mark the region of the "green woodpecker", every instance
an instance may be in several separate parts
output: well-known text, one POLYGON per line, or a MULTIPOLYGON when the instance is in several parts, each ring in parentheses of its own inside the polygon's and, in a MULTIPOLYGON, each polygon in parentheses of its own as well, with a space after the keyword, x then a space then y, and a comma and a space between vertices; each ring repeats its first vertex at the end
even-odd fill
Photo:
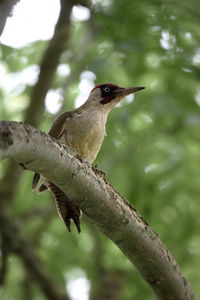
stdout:
MULTIPOLYGON (((49 135, 55 138, 60 142, 75 150, 80 155, 91 164, 95 160, 105 137, 106 123, 108 114, 124 97, 137 91, 144 89, 144 87, 133 87, 123 88, 113 84, 108 83, 98 85, 91 91, 88 98, 84 104, 78 108, 61 114, 54 122, 49 132, 49 135)), ((80 225, 81 211, 77 204, 69 199, 60 189, 51 182, 42 177, 43 181, 38 190, 38 194, 49 188, 52 192, 54 196, 58 213, 71 233, 70 221, 73 220, 80 234, 80 225)), ((36 172, 33 179, 32 190, 34 191, 38 186, 41 175, 36 172)))

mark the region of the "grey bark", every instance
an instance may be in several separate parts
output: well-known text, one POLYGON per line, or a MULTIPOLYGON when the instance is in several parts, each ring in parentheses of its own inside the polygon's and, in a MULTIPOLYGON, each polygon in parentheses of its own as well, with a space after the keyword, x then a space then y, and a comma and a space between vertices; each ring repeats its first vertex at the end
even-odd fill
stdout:
POLYGON ((184 278, 179 266, 161 241, 160 237, 153 231, 145 221, 129 203, 104 179, 99 175, 97 171, 72 150, 54 140, 47 135, 39 131, 28 125, 14 122, 0 122, 0 159, 9 158, 14 160, 22 164, 29 170, 40 173, 55 184, 74 201, 76 201, 85 214, 90 218, 94 225, 115 243, 132 263, 134 264, 146 281, 154 291, 157 299, 167 300, 171 299, 178 300, 196 299, 188 281, 184 278))

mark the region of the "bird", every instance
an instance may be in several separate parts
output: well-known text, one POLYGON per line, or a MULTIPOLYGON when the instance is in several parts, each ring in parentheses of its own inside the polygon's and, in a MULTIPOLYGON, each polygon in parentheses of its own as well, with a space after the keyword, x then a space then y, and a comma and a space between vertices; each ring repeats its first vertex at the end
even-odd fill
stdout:
MULTIPOLYGON (((124 88, 111 83, 98 84, 93 88, 84 104, 77 108, 63 113, 55 120, 50 129, 48 134, 52 137, 56 138, 59 142, 71 148, 90 164, 94 162, 100 149, 106 134, 106 127, 107 117, 110 111, 125 97, 130 94, 132 94, 145 88, 146 87, 130 87, 124 88)), ((78 233, 81 233, 80 223, 82 212, 77 203, 73 201, 61 190, 53 183, 48 180, 37 173, 35 173, 33 178, 32 187, 32 191, 36 190, 39 184, 41 177, 43 182, 40 185, 38 189, 39 194, 45 190, 50 189, 55 199, 56 207, 59 215, 64 222, 69 232, 71 232, 71 220, 75 223, 78 233)))

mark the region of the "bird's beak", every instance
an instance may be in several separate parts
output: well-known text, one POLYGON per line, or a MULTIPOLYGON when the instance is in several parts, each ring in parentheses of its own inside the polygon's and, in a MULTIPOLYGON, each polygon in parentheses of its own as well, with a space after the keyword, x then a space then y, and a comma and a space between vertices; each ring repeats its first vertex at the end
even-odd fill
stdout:
POLYGON ((128 95, 136 92, 140 90, 145 89, 145 87, 132 87, 122 88, 120 87, 116 89, 115 92, 116 94, 122 96, 123 98, 128 95))

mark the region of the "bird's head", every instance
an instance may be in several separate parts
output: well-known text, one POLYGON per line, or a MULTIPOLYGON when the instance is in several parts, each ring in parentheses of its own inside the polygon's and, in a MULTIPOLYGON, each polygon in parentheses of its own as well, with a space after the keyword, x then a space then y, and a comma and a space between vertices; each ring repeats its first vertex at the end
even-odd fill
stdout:
POLYGON ((123 88, 113 84, 109 83, 104 83, 106 84, 101 84, 92 89, 88 98, 86 102, 89 105, 94 108, 95 107, 98 109, 104 110, 104 111, 108 112, 115 106, 126 96, 140 90, 144 89, 146 87, 133 87, 123 88))

